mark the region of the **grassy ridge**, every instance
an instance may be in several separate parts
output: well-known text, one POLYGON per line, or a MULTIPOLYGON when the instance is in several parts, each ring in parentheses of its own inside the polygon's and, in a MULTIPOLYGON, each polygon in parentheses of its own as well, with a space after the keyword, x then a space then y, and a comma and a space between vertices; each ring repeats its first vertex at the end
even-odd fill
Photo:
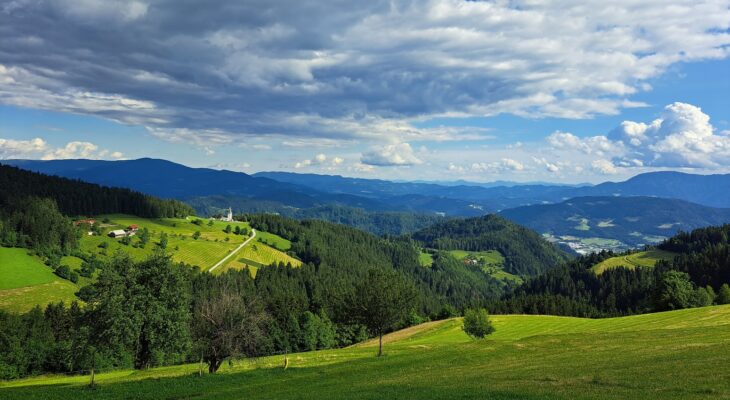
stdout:
POLYGON ((607 259, 593 266, 592 269, 596 274, 600 274, 609 269, 622 267, 630 269, 633 269, 637 267, 654 267, 659 260, 671 260, 677 255, 674 253, 657 249, 651 249, 651 250, 633 253, 625 256, 618 256, 607 259))
POLYGON ((97 375, 98 390, 83 388, 89 377, 37 377, 0 384, 0 397, 5 399, 180 398, 374 399, 383 398, 418 399, 453 399, 476 398, 499 399, 641 399, 650 398, 685 399, 726 398, 730 395, 730 371, 726 367, 730 349, 730 306, 713 307, 601 320, 539 316, 494 316, 497 332, 484 341, 472 341, 462 332, 457 319, 427 323, 386 336, 386 355, 380 359, 374 358, 375 342, 344 349, 290 355, 290 369, 282 369, 283 356, 276 356, 226 365, 219 375, 196 377, 197 365, 186 365, 142 371, 119 371, 97 375))

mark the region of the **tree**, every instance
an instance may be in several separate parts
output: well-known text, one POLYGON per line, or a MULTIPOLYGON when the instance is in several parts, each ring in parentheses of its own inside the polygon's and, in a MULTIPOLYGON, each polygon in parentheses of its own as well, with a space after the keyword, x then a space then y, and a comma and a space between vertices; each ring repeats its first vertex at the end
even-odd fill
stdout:
POLYGON ((196 240, 201 237, 201 233, 200 231, 196 231, 192 234, 192 238, 195 240, 196 240))
POLYGON ((387 331, 394 328, 407 314, 410 309, 416 296, 416 292, 413 285, 396 272, 382 269, 370 269, 367 274, 367 278, 356 284, 353 297, 350 302, 351 316, 357 321, 368 327, 369 330, 379 338, 378 358, 382 355, 382 338, 387 331))
POLYGON ((190 293, 189 282, 181 267, 173 264, 170 258, 162 252, 156 252, 146 260, 136 263, 131 260, 128 255, 118 253, 107 267, 103 268, 90 294, 93 297, 89 300, 92 346, 107 354, 111 364, 124 365, 132 362, 136 368, 145 368, 175 360, 180 360, 189 346, 190 293))
POLYGON ((250 357, 260 354, 261 346, 265 339, 267 325, 269 318, 264 309, 263 305, 252 291, 244 290, 240 285, 236 285, 224 280, 209 296, 201 300, 195 307, 192 326, 192 332, 196 350, 201 354, 201 359, 208 364, 209 373, 216 373, 223 361, 231 357, 244 356, 250 357))
POLYGON ((671 310, 687 308, 692 306, 695 293, 694 284, 690 281, 688 273, 673 270, 665 272, 658 284, 657 291, 656 308, 659 310, 671 310))
POLYGON ((483 308, 478 309, 468 309, 465 313, 463 323, 463 331, 475 339, 481 339, 494 332, 495 330, 490 319, 487 310, 483 308))
POLYGON ((730 285, 726 284, 725 282, 719 289, 716 302, 720 305, 726 304, 730 304, 730 285))
POLYGON ((138 235, 141 247, 143 247, 144 248, 149 241, 150 239, 150 233, 149 231, 146 227, 141 230, 139 235, 138 235))
POLYGON ((168 235, 164 232, 162 232, 160 236, 159 247, 164 250, 165 249, 167 248, 168 242, 168 235))
POLYGON ((241 228, 238 226, 237 225, 234 229, 234 234, 239 235, 241 234, 241 228))
POLYGON ((227 225, 225 229, 225 233, 230 234, 232 232, 232 228, 230 224, 228 225, 227 225))

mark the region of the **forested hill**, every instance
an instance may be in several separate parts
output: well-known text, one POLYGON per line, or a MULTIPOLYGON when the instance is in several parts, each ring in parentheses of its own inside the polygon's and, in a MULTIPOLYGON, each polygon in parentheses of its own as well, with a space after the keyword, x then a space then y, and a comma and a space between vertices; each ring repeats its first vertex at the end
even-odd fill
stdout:
POLYGON ((730 224, 717 227, 700 228, 688 233, 681 233, 658 245, 659 249, 676 253, 672 261, 658 261, 654 267, 615 268, 596 274, 592 266, 617 255, 611 252, 603 252, 580 257, 565 265, 528 280, 504 300, 491 306, 493 312, 565 315, 599 317, 651 312, 730 303, 730 224))
POLYGON ((123 213, 136 215, 142 217, 183 217, 189 215, 194 215, 194 210, 187 204, 174 200, 165 200, 127 189, 112 188, 54 176, 50 176, 0 164, 0 207, 8 208, 10 202, 31 197, 50 199, 56 203, 60 211, 66 215, 96 215, 110 213, 123 213))
POLYGON ((370 268, 394 269, 400 272, 418 287, 417 312, 422 315, 437 316, 445 304, 459 309, 472 305, 486 304, 487 300, 499 298, 502 290, 500 284, 488 274, 478 269, 467 266, 450 257, 437 257, 430 268, 421 267, 418 259, 420 247, 407 237, 391 238, 381 238, 354 228, 318 220, 299 221, 274 215, 258 214, 245 216, 253 228, 277 234, 292 242, 291 252, 304 262, 304 266, 294 270, 260 269, 255 280, 264 281, 272 275, 286 273, 286 280, 291 282, 290 291, 308 297, 308 303, 326 307, 328 313, 336 313, 339 308, 337 301, 358 282, 362 281, 370 268))
POLYGON ((487 215, 479 218, 459 219, 445 221, 419 231, 413 234, 413 238, 427 247, 443 250, 455 250, 478 251, 497 250, 504 256, 504 270, 513 274, 526 276, 538 274, 557 266, 570 258, 567 254, 542 238, 539 234, 529 229, 511 222, 497 215, 487 215))

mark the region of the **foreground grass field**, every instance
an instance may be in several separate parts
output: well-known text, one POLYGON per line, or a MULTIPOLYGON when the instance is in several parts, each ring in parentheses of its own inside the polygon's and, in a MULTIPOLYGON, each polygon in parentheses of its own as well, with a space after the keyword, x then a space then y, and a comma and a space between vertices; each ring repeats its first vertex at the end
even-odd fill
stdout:
POLYGON ((459 319, 427 323, 388 335, 384 358, 374 358, 376 342, 372 342, 345 349, 295 354, 290 355, 290 367, 284 371, 282 355, 226 365, 219 375, 196 376, 198 365, 186 365, 142 371, 119 371, 97 375, 97 389, 85 388, 88 377, 40 377, 0 383, 0 398, 7 399, 153 399, 168 398, 253 399, 524 399, 718 399, 730 397, 730 369, 726 368, 730 352, 730 305, 629 317, 599 320, 543 316, 493 316, 497 331, 486 340, 472 341, 462 331, 459 319))
POLYGON ((51 302, 63 301, 69 303, 76 299, 74 292, 79 290, 78 286, 55 275, 49 267, 44 264, 39 258, 29 255, 27 249, 15 248, 0 248, 0 309, 13 312, 26 312, 38 304, 44 305, 51 302))
POLYGON ((600 274, 609 269, 622 267, 632 269, 639 267, 654 267, 659 260, 671 260, 677 255, 674 253, 657 249, 652 249, 650 250, 634 253, 624 256, 619 256, 610 258, 605 260, 591 268, 596 274, 600 274))

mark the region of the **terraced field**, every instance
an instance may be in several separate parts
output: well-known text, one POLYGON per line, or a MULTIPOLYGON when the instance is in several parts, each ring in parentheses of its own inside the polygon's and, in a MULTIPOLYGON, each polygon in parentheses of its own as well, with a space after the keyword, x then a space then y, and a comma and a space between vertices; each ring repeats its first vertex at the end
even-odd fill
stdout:
POLYGON ((62 279, 55 275, 52 270, 36 257, 29 255, 27 249, 15 248, 0 248, 0 309, 13 312, 25 312, 39 304, 44 305, 48 303, 64 300, 67 304, 76 299, 75 293, 80 288, 71 282, 62 279))
POLYGON ((84 388, 89 377, 37 377, 0 384, 0 396, 4 399, 156 399, 160 398, 333 399, 465 399, 469 398, 492 399, 718 399, 730 397, 730 370, 726 367, 730 352, 730 305, 600 320, 543 316, 493 316, 496 332, 485 340, 475 341, 463 334, 459 319, 431 322, 399 331, 385 337, 385 357, 375 358, 377 343, 373 341, 345 349, 292 354, 288 369, 283 370, 283 355, 225 364, 218 375, 195 376, 198 366, 193 364, 140 371, 116 371, 97 375, 95 391, 84 388))
POLYGON ((653 249, 645 251, 638 252, 627 255, 623 255, 607 259, 591 268, 596 274, 600 274, 609 269, 622 267, 632 269, 639 267, 654 267, 659 260, 671 260, 675 257, 675 253, 665 251, 657 249, 653 249))
MULTIPOLYGON (((302 262, 285 253, 260 242, 257 241, 242 248, 231 260, 216 271, 216 273, 220 273, 229 269, 248 269, 254 277, 258 269, 276 263, 282 262, 285 264, 290 264, 295 267, 301 266, 302 262)), ((275 237, 284 240, 272 234, 267 234, 271 237, 275 237)), ((257 240, 259 235, 257 230, 257 240)))

